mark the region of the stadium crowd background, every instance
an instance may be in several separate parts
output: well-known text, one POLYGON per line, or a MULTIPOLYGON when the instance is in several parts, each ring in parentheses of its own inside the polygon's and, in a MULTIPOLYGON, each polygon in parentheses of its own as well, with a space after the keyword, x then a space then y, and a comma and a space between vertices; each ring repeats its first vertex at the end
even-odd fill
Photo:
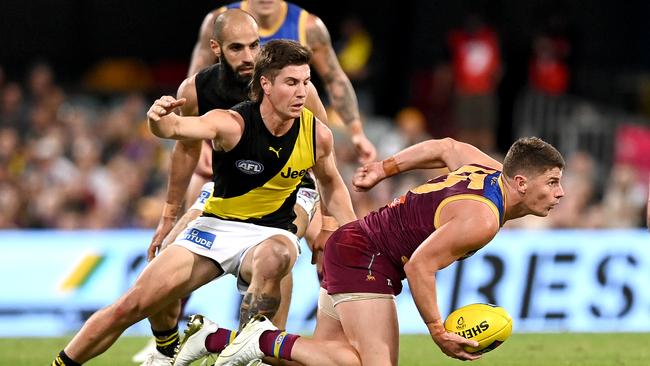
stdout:
MULTIPOLYGON (((564 183, 567 195, 549 220, 526 219, 512 224, 525 227, 638 227, 644 224, 650 156, 650 30, 643 21, 650 12, 650 2, 595 1, 586 6, 569 1, 422 1, 294 2, 321 17, 329 28, 337 53, 357 92, 368 137, 376 144, 381 159, 406 146, 431 137, 451 136, 475 143, 497 155, 518 135, 538 135, 557 145, 568 160, 564 183), (462 56, 462 42, 470 42, 475 52, 462 56), (468 82, 468 71, 483 83, 468 82)), ((145 113, 153 99, 163 94, 172 94, 185 75, 201 18, 210 10, 226 2, 200 1, 182 4, 116 1, 78 1, 59 2, 1 2, 0 15, 0 228, 58 228, 62 229, 155 228, 161 211, 168 172, 170 144, 154 137, 147 130, 145 113)), ((379 207, 436 172, 417 172, 384 182, 369 194, 352 194, 358 215, 379 207)), ((355 154, 332 113, 340 169, 347 183, 357 165, 355 154)))

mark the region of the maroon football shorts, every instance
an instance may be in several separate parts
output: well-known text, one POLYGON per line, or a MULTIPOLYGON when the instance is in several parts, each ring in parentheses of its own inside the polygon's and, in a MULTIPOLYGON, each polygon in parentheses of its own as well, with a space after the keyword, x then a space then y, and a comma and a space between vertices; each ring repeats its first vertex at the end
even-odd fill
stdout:
POLYGON ((358 221, 354 221, 339 228, 328 240, 325 247, 323 268, 324 278, 322 285, 330 294, 347 293, 374 293, 398 295, 402 289, 400 272, 386 255, 377 250, 368 236, 361 227, 358 221))

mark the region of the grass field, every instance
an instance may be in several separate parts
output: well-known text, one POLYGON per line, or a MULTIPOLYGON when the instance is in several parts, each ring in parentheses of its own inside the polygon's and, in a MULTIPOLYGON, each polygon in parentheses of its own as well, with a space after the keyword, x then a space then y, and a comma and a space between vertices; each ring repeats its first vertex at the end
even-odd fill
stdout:
MULTIPOLYGON (((581 333, 564 333, 560 334, 515 334, 500 347, 472 364, 477 366, 540 365, 558 366, 562 365, 579 366, 609 366, 628 365, 641 366, 650 365, 650 333, 585 334, 581 333)), ((0 338, 0 365, 22 366, 49 365, 54 355, 66 344, 67 338, 0 338)), ((422 335, 401 335, 400 365, 410 366, 439 365, 457 365, 464 364, 459 361, 450 359, 442 354, 428 336, 422 335)), ((100 366, 134 365, 130 360, 131 356, 146 343, 147 338, 123 337, 105 354, 85 365, 100 366)))

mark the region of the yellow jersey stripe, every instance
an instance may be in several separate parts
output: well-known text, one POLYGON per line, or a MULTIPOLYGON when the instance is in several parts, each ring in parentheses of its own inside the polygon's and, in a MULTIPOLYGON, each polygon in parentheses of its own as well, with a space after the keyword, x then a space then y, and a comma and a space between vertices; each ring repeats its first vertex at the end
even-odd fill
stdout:
POLYGON ((485 203, 492 211, 495 215, 496 220, 498 225, 500 226, 500 215, 498 209, 494 203, 485 197, 473 194, 460 194, 458 195, 450 196, 441 201, 436 210, 434 216, 434 228, 437 229, 440 227, 440 218, 441 210, 449 203, 460 200, 473 200, 485 203))
POLYGON ((239 196, 225 198, 211 196, 206 203, 205 212, 227 219, 245 220, 250 219, 260 219, 279 210, 298 185, 302 177, 315 163, 314 128, 315 130, 313 113, 304 107, 300 119, 300 131, 295 141, 291 155, 280 171, 274 176, 262 185, 239 196))
POLYGON ((298 25, 299 41, 303 46, 307 46, 306 27, 306 22, 309 14, 306 10, 302 9, 300 13, 298 25))

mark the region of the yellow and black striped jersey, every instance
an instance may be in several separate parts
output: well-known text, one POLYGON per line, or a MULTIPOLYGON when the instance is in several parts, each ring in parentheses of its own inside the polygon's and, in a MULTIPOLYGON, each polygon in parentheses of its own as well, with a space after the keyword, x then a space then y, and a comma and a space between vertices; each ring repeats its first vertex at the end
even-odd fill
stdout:
POLYGON ((296 200, 297 187, 300 183, 302 178, 315 163, 316 155, 315 133, 316 127, 312 112, 305 108, 300 117, 295 119, 289 131, 281 136, 273 136, 263 122, 260 112, 260 103, 248 101, 231 108, 242 116, 245 122, 241 139, 231 151, 213 151, 213 179, 215 186, 212 196, 207 200, 204 211, 204 215, 217 217, 221 219, 239 221, 280 228, 295 232, 293 207, 296 200))

